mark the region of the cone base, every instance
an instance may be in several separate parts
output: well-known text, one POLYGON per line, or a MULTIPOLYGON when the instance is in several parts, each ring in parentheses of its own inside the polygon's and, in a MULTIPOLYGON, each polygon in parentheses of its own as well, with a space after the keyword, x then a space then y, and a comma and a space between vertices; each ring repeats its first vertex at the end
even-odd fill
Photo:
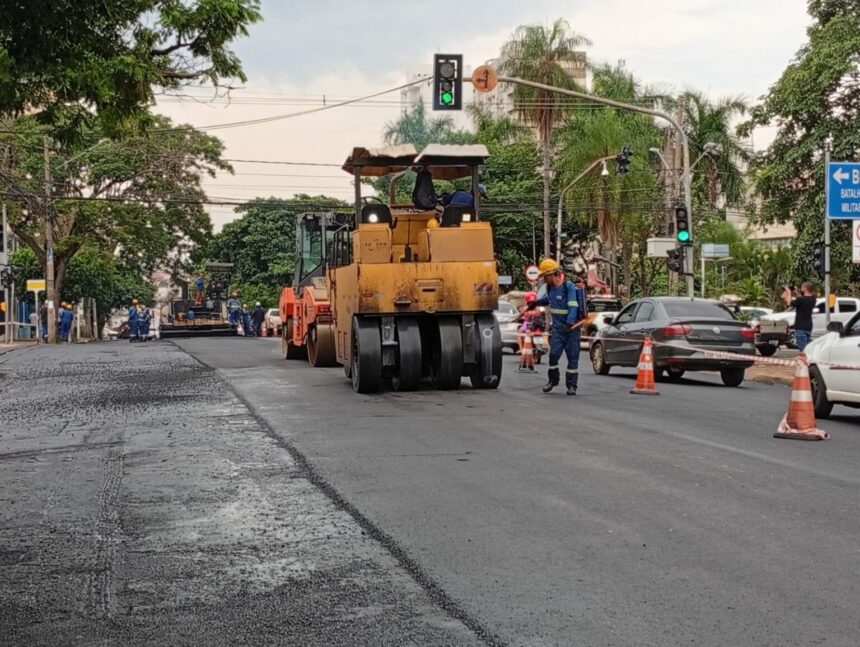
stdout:
POLYGON ((647 389, 637 389, 635 388, 630 391, 631 394, 652 395, 660 395, 659 391, 647 389))
POLYGON ((817 441, 826 440, 830 438, 829 434, 818 429, 805 432, 775 432, 772 437, 776 438, 809 441, 817 441))

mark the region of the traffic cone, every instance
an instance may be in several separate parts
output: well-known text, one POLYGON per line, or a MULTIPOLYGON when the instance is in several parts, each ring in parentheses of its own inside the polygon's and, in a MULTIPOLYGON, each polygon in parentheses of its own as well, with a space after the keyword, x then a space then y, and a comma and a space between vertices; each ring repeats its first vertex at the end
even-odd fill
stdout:
POLYGON ((829 434, 817 428, 816 424, 807 357, 803 352, 797 356, 796 368, 788 410, 779 425, 777 431, 773 434, 775 438, 780 438, 804 440, 823 440, 829 438, 829 434))
POLYGON ((533 372, 535 371, 534 350, 531 334, 527 333, 522 336, 522 345, 520 353, 520 360, 519 371, 524 372, 528 371, 533 372))
POLYGON ((640 357, 636 384, 631 393, 636 394, 659 395, 659 393, 656 389, 654 369, 653 354, 652 343, 650 337, 646 337, 643 346, 640 357))

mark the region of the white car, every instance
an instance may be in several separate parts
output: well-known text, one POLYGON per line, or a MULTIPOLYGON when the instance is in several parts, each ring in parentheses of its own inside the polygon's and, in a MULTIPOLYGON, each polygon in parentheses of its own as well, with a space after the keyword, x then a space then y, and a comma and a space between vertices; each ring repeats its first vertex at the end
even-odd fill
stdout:
MULTIPOLYGON (((609 321, 613 320, 623 308, 623 303, 619 298, 612 296, 595 296, 589 298, 587 303, 588 313, 588 317, 583 327, 583 336, 593 338, 601 331, 609 327, 609 321)), ((591 339, 583 339, 581 343, 581 349, 590 349, 591 339)))
POLYGON ((514 352, 519 351, 518 335, 517 330, 520 325, 512 320, 519 315, 519 311, 511 302, 500 300, 497 309, 494 314, 499 324, 501 335, 503 349, 507 348, 514 352))
POLYGON ((860 408, 860 314, 856 314, 845 326, 840 322, 831 322, 831 331, 810 343, 805 349, 810 365, 810 375, 816 417, 828 418, 835 404, 856 408, 860 408), (839 366, 857 366, 858 371, 839 366))

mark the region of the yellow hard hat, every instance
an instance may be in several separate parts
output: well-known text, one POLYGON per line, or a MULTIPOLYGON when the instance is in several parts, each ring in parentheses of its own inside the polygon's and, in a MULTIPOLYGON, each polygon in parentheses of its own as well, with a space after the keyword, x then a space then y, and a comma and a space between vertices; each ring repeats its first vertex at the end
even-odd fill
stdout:
POLYGON ((546 258, 541 261, 539 265, 539 271, 541 277, 557 272, 559 269, 559 264, 554 260, 550 258, 546 258))

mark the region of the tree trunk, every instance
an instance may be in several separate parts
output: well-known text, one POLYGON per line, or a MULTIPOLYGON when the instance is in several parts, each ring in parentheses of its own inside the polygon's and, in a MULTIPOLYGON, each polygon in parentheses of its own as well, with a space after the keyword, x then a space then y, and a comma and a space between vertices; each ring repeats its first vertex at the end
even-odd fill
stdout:
POLYGON ((542 146, 543 168, 543 214, 544 236, 544 258, 551 258, 551 251, 550 247, 551 237, 550 198, 551 172, 550 167, 550 148, 549 135, 543 137, 542 146))

